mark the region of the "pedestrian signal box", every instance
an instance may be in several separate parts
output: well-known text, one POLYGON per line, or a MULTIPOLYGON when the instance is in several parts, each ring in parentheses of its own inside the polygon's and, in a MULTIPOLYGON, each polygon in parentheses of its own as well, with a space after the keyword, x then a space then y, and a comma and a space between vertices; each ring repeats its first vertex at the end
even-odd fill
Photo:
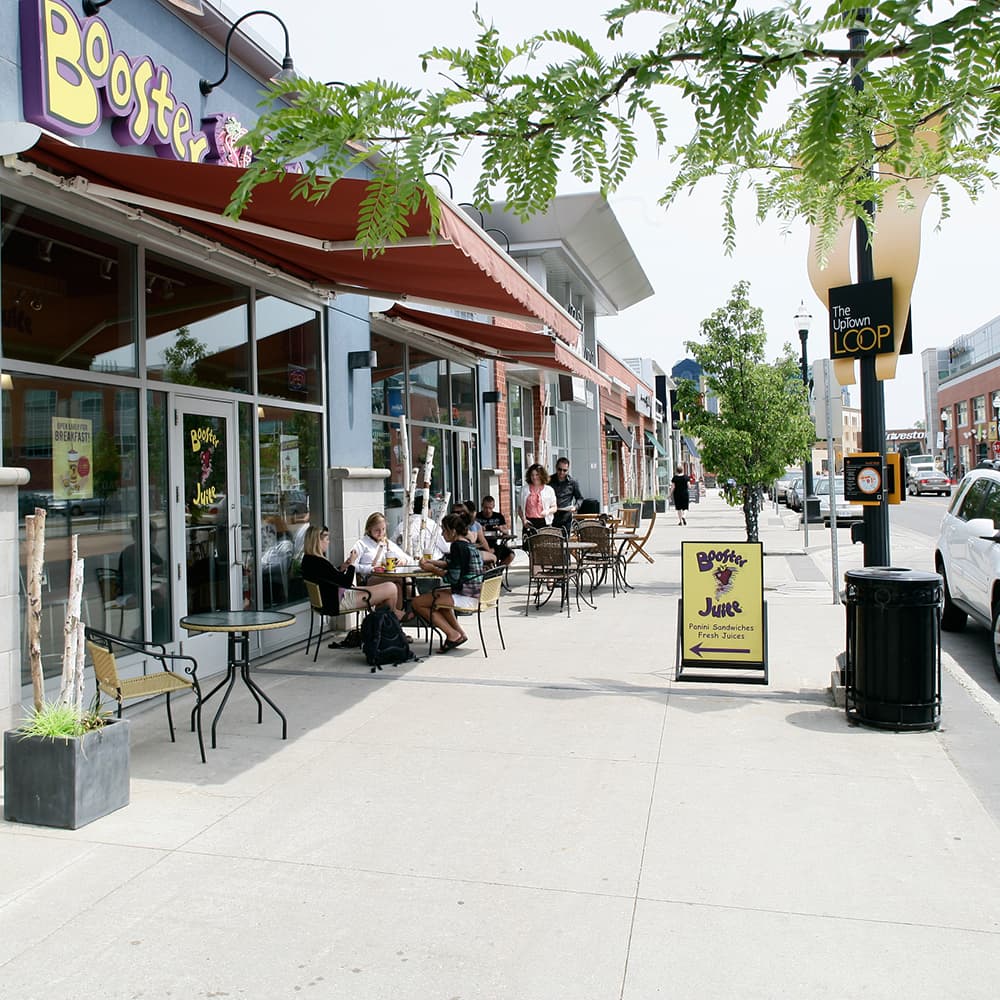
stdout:
POLYGON ((902 456, 897 452, 886 453, 887 504, 898 504, 902 501, 905 490, 905 485, 902 472, 902 456))

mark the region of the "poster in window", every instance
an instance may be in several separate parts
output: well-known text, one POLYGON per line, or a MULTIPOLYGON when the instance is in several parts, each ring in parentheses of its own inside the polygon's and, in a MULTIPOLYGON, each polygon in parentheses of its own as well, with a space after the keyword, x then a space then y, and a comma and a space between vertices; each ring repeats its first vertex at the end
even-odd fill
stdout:
POLYGON ((93 497, 93 477, 92 473, 93 449, 92 420, 52 416, 52 453, 53 469, 52 473, 53 495, 54 499, 88 499, 93 497))

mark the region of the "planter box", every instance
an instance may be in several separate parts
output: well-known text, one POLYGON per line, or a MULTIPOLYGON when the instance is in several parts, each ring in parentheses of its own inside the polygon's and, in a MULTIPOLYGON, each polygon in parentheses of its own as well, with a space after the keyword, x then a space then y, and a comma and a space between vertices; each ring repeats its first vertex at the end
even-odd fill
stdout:
POLYGON ((621 503, 621 508, 625 510, 640 509, 641 504, 637 502, 626 502, 621 503))
POLYGON ((667 502, 665 498, 663 499, 658 499, 654 501, 655 509, 658 514, 666 513, 666 506, 667 502))
POLYGON ((4 733, 4 818, 9 821, 75 830, 129 803, 129 729, 127 720, 116 720, 80 738, 67 740, 24 736, 15 730, 4 733))
POLYGON ((654 502, 651 498, 650 500, 643 500, 641 506, 641 515, 642 519, 647 520, 653 516, 654 510, 654 502))

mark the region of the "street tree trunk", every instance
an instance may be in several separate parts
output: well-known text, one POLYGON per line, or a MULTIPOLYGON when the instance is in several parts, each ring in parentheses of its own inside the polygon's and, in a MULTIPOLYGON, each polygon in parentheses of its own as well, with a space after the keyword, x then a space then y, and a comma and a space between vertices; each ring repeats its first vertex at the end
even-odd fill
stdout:
POLYGON ((746 485, 742 486, 743 497, 743 509, 748 542, 757 542, 759 538, 759 491, 754 487, 746 485))

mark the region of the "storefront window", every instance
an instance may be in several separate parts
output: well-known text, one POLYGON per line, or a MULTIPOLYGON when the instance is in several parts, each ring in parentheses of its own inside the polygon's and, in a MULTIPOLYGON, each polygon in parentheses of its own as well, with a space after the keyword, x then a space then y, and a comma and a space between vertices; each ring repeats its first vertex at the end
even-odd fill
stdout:
MULTIPOLYGON (((9 410, 5 414, 3 464, 28 468, 31 482, 18 493, 18 516, 21 551, 19 570, 22 621, 24 616, 27 574, 23 518, 37 507, 47 510, 45 559, 42 598, 41 644, 44 674, 48 677, 60 675, 70 562, 70 540, 74 534, 79 536, 78 550, 86 560, 81 618, 87 624, 123 635, 142 635, 147 588, 130 571, 137 565, 134 530, 139 521, 136 441, 119 433, 120 426, 135 427, 138 391, 107 386, 100 389, 88 384, 20 374, 13 380, 9 410), (116 427, 122 413, 130 416, 116 427)), ((31 682, 27 653, 22 656, 22 683, 31 682)))
POLYGON ((260 394, 291 400, 317 404, 322 401, 320 320, 317 311, 265 294, 258 294, 256 305, 256 323, 258 382, 260 394))
POLYGON ((523 436, 523 427, 521 403, 521 387, 508 382, 507 391, 509 422, 509 435, 518 437, 523 436))
POLYGON ((398 342, 373 333, 371 339, 371 348, 377 353, 378 367, 372 370, 372 412, 376 415, 395 417, 401 416, 404 412, 405 403, 404 346, 398 342))
POLYGON ((471 367, 451 362, 451 396, 452 400, 451 423, 456 426, 465 427, 475 427, 477 422, 476 417, 476 381, 475 372, 471 367))
POLYGON ((135 307, 135 255, 132 247, 110 240, 12 200, 4 199, 0 216, 3 234, 0 268, 2 275, 2 355, 8 360, 35 362, 80 370, 135 375, 137 368, 134 327, 135 307))
POLYGON ((300 569, 306 530, 312 518, 321 523, 323 507, 322 415, 318 413, 266 406, 258 413, 259 434, 260 528, 260 558, 262 581, 261 608, 275 608, 307 599, 300 569))
POLYGON ((430 423, 440 423, 447 418, 449 403, 448 397, 447 362, 438 358, 434 358, 422 351, 412 347, 409 351, 409 418, 414 421, 422 421, 430 423))
POLYGON ((191 269, 148 252, 145 273, 147 374, 149 378, 170 383, 245 392, 250 390, 249 315, 249 289, 191 269))

